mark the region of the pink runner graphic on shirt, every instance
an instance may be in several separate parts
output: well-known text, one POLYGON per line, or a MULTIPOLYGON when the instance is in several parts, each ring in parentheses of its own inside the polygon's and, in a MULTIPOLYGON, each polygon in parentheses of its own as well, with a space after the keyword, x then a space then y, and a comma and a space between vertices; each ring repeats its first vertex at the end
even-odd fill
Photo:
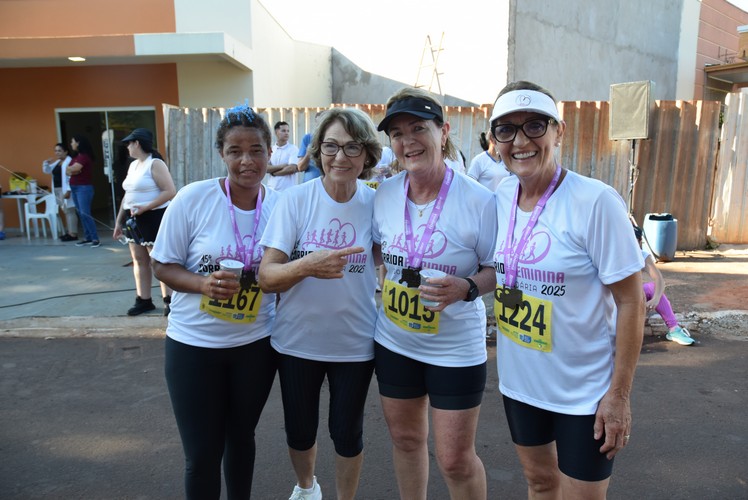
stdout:
MULTIPOLYGON (((215 260, 218 265, 223 260, 229 259, 244 262, 244 256, 240 249, 234 245, 230 244, 227 246, 221 248, 220 256, 215 260)), ((252 235, 246 235, 242 238, 246 248, 253 246, 254 249, 251 261, 253 267, 258 266, 262 258, 264 252, 262 247, 259 243, 259 238, 254 238, 254 246, 246 243, 251 243, 252 235)))
POLYGON ((305 251, 312 248, 323 249, 341 249, 350 247, 354 245, 356 241, 356 231, 353 225, 349 222, 344 222, 337 218, 332 218, 326 227, 321 227, 306 231, 305 240, 299 242, 297 248, 305 251))
MULTIPOLYGON (((423 259, 433 260, 443 254, 446 249, 448 241, 443 232, 435 229, 429 242, 426 247, 424 254, 423 259)), ((394 240, 389 244, 388 251, 395 249, 399 250, 407 255, 407 250, 404 233, 403 231, 395 236, 394 240)), ((422 224, 416 228, 415 234, 414 245, 417 249, 427 224, 422 224)))
MULTIPOLYGON (((518 261, 523 264, 534 264, 540 262, 550 253, 551 241, 549 234, 544 231, 541 231, 532 233, 522 254, 518 261)), ((516 250, 517 240, 511 249, 506 249, 505 248, 506 240, 504 239, 495 254, 494 260, 497 262, 503 262, 503 255, 508 250, 512 255, 516 250)))

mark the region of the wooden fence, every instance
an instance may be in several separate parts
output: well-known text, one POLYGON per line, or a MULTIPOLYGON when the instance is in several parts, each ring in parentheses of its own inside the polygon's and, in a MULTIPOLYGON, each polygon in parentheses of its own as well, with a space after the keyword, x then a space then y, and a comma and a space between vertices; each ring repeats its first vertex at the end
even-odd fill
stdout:
MULTIPOLYGON (((650 139, 633 141, 609 141, 609 104, 605 102, 563 102, 559 106, 567 128, 559 152, 559 160, 563 166, 583 175, 599 179, 615 188, 629 204, 634 217, 642 225, 646 213, 671 213, 678 221, 678 248, 684 250, 704 248, 713 221, 710 237, 718 242, 748 244, 746 165, 748 118, 746 111, 748 93, 732 94, 725 111, 726 120, 722 132, 723 153, 719 156, 720 132, 719 122, 721 104, 716 101, 658 101, 650 117, 651 129, 650 139)), ((192 109, 164 105, 167 157, 177 188, 196 180, 225 175, 225 168, 213 145, 215 131, 225 110, 216 108, 192 109)), ((479 132, 487 130, 490 106, 475 107, 449 107, 445 108, 453 139, 461 148, 467 163, 481 151, 478 141, 479 132)), ((325 108, 267 108, 256 110, 266 118, 271 127, 277 121, 287 121, 291 127, 293 143, 299 144, 303 135, 313 129, 316 114, 325 108)), ((378 123, 384 116, 384 105, 356 105, 378 123)), ((381 134, 382 143, 387 144, 386 136, 381 134)))
POLYGON ((748 89, 744 89, 739 93, 728 94, 721 137, 721 149, 714 178, 713 201, 710 237, 718 242, 740 244, 748 243, 748 89))

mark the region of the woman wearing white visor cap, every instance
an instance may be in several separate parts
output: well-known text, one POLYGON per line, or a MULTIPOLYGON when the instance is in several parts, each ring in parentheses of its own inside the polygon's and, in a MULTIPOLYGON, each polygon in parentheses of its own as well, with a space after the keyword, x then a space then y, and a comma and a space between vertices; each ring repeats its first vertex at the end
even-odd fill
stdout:
POLYGON ((497 354, 500 385, 510 431, 528 483, 529 498, 605 498, 615 455, 627 444, 631 430, 630 393, 643 335, 644 308, 640 272, 644 264, 630 229, 625 204, 617 191, 601 182, 564 169, 554 156, 566 129, 551 93, 536 84, 521 81, 508 84, 498 96, 490 121, 490 131, 498 143, 498 152, 513 175, 497 188, 498 228, 495 258, 497 273, 495 310, 499 332, 497 354))

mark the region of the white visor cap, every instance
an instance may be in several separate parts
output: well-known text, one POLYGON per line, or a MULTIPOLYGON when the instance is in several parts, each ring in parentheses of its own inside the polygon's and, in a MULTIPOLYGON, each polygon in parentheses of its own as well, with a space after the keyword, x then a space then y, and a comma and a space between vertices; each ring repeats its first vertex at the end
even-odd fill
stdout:
POLYGON ((489 123, 493 124, 495 120, 505 115, 516 112, 537 112, 548 116, 559 122, 561 121, 556 104, 549 96, 541 92, 530 90, 515 90, 502 95, 495 102, 489 123))

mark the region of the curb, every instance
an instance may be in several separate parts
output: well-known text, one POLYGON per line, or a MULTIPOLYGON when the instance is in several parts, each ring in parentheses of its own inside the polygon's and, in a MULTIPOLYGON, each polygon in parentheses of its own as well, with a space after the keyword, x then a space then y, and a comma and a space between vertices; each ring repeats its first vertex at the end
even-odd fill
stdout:
POLYGON ((167 324, 167 318, 163 316, 149 315, 142 315, 135 317, 124 316, 106 317, 29 317, 0 321, 0 337, 13 338, 93 338, 164 337, 167 324))

